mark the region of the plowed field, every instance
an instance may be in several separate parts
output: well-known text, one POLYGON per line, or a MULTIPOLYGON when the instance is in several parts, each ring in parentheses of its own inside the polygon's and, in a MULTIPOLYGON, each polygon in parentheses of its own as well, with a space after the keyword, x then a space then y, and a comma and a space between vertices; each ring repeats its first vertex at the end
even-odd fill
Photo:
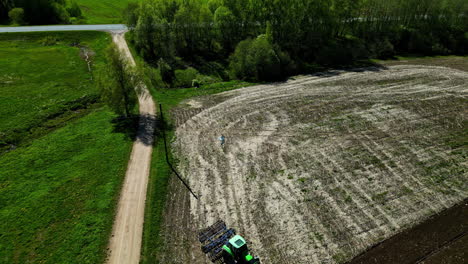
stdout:
POLYGON ((466 139, 468 108, 468 72, 445 67, 412 65, 397 65, 386 68, 369 68, 352 71, 335 71, 309 76, 297 77, 285 83, 249 87, 212 96, 191 100, 175 111, 177 140, 173 143, 180 173, 188 180, 200 199, 193 199, 177 180, 173 180, 167 205, 163 235, 167 251, 158 259, 163 263, 209 263, 200 250, 195 231, 221 219, 246 238, 255 254, 260 256, 262 263, 280 264, 293 263, 343 263, 375 244, 463 200, 468 197, 468 183, 466 139), (223 148, 217 139, 222 133, 227 139, 223 148))

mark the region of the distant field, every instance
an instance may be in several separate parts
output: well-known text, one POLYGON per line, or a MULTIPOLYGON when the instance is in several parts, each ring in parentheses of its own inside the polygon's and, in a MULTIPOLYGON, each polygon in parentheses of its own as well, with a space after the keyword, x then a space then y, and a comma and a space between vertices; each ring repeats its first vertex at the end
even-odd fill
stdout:
POLYGON ((73 32, 63 33, 42 33, 0 34, 0 145, 11 144, 15 145, 35 129, 49 120, 57 117, 67 111, 81 108, 97 100, 98 92, 92 79, 95 66, 104 63, 103 50, 110 41, 110 36, 102 32, 73 32), (43 43, 47 37, 58 40, 56 44, 49 40, 50 46, 43 43), (89 71, 86 55, 91 66, 91 71, 89 71))
POLYGON ((129 2, 136 2, 139 0, 77 0, 77 2, 81 8, 87 24, 107 24, 122 23, 122 12, 129 2))
POLYGON ((105 256, 105 250, 113 221, 115 200, 120 189, 132 143, 125 135, 113 132, 112 120, 115 116, 105 109, 100 109, 79 120, 73 122, 33 142, 30 146, 18 149, 0 156, 0 263, 102 263, 105 256))

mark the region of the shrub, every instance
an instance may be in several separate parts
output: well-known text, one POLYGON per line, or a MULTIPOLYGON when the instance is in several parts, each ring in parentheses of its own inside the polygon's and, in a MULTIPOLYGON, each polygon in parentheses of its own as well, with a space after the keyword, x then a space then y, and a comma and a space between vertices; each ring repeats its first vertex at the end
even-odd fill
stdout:
POLYGON ((196 68, 200 71, 199 72, 205 75, 213 76, 217 76, 215 78, 226 81, 230 80, 229 79, 229 73, 226 69, 221 63, 215 62, 205 62, 196 68))
POLYGON ((193 79, 195 80, 192 80, 192 87, 200 88, 199 87, 201 86, 201 82, 197 79, 193 79))
POLYGON ((140 73, 140 76, 142 76, 145 78, 145 82, 149 87, 160 88, 166 87, 166 85, 162 79, 162 77, 159 69, 151 67, 151 66, 146 65, 141 67, 144 67, 139 69, 140 73))
POLYGON ((162 81, 169 85, 172 85, 173 82, 175 77, 174 71, 172 67, 162 58, 158 60, 158 67, 160 71, 160 76, 161 74, 162 81))
MULTIPOLYGON (((223 81, 223 79, 222 78, 210 76, 198 74, 195 80, 198 81, 199 85, 204 85, 216 83, 223 81)), ((195 85, 191 85, 194 86, 195 88, 195 85)))
POLYGON ((261 81, 270 81, 282 79, 281 64, 280 60, 271 43, 267 39, 265 35, 261 35, 254 40, 249 39, 240 42, 236 48, 234 53, 230 58, 230 71, 233 77, 246 80, 261 81))
POLYGON ((72 17, 78 18, 82 17, 82 12, 78 4, 74 1, 72 1, 70 7, 67 8, 68 14, 72 17))
POLYGON ((184 88, 188 87, 192 87, 193 83, 194 80, 197 79, 198 73, 199 72, 195 69, 190 67, 184 70, 176 70, 175 73, 174 87, 184 88))
POLYGON ((13 24, 18 24, 20 25, 24 23, 24 12, 23 8, 12 8, 8 13, 8 15, 11 20, 13 24))
POLYGON ((394 47, 392 43, 386 38, 379 41, 377 41, 375 46, 376 48, 376 52, 377 58, 381 58, 384 59, 393 57, 395 54, 394 47))
POLYGON ((70 23, 70 16, 68 12, 64 6, 62 4, 58 3, 53 3, 52 6, 54 13, 56 17, 57 22, 70 23))

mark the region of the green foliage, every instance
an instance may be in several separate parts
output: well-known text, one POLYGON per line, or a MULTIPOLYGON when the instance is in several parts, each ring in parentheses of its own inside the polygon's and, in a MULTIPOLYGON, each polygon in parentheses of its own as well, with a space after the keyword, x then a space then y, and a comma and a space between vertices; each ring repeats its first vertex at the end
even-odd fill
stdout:
POLYGON ((144 66, 138 66, 140 67, 139 71, 141 72, 140 76, 144 76, 142 77, 145 78, 145 83, 146 83, 148 87, 162 88, 166 87, 166 85, 163 80, 161 75, 160 70, 147 65, 142 65, 144 66))
MULTIPOLYGON (((40 24, 46 24, 69 23, 69 15, 65 7, 65 0, 40 0, 42 1, 34 0, 13 0, 11 1, 7 1, 11 7, 20 8, 24 9, 24 23, 33 25, 40 24)), ((2 20, 0 17, 0 21, 2 20)))
MULTIPOLYGON (((103 50, 111 38, 105 32, 55 32, 53 33, 18 33, 0 34, 0 140, 6 145, 20 145, 24 141, 36 137, 38 128, 57 127, 57 124, 50 124, 51 121, 69 113, 78 112, 97 101, 99 92, 92 78, 95 67, 104 64, 103 50), (90 73, 86 62, 80 55, 80 48, 76 46, 76 42, 97 54, 91 57, 92 64, 90 73)), ((2 147, 0 143, 0 152, 2 152, 2 147)))
POLYGON ((234 15, 228 7, 223 6, 219 6, 216 10, 214 14, 214 23, 218 32, 216 33, 220 36, 220 40, 227 50, 235 46, 236 39, 232 37, 236 34, 236 28, 232 26, 236 23, 236 19, 234 15))
POLYGON ((7 22, 9 18, 8 13, 13 7, 13 1, 11 0, 0 0, 0 23, 5 23, 7 22))
POLYGON ((281 71, 281 62, 275 51, 265 35, 262 35, 254 40, 248 40, 240 42, 230 60, 230 67, 232 75, 236 78, 247 80, 261 80, 265 81, 278 80, 282 78, 281 71))
POLYGON ((8 13, 8 15, 11 20, 13 24, 17 24, 20 25, 24 23, 24 12, 23 8, 12 8, 8 13))
POLYGON ((41 45, 46 46, 52 46, 57 44, 59 40, 58 40, 56 36, 48 36, 44 37, 44 38, 40 40, 41 45))
POLYGON ((173 69, 162 57, 158 62, 158 66, 163 83, 164 82, 169 85, 173 83, 175 76, 175 74, 173 69))
POLYGON ((56 21, 53 23, 61 23, 66 24, 70 23, 70 15, 67 10, 65 6, 61 3, 53 3, 52 6, 53 12, 56 17, 56 21))
POLYGON ((82 17, 82 13, 81 9, 77 3, 78 2, 72 1, 70 5, 71 6, 66 9, 71 17, 75 17, 77 18, 82 17))
POLYGON ((115 206, 125 172, 132 143, 125 135, 113 132, 112 120, 116 117, 108 110, 100 110, 34 141, 31 145, 0 155, 0 231, 2 235, 0 253, 2 263, 103 263, 106 255, 106 249, 114 218, 115 206))
MULTIPOLYGON (((202 68, 207 63, 215 62, 227 67, 226 58, 235 51, 236 47, 245 50, 245 43, 239 43, 266 33, 267 43, 270 43, 280 60, 280 76, 285 76, 298 71, 310 69, 306 66, 316 64, 331 66, 352 63, 356 60, 371 58, 387 58, 399 53, 417 53, 430 55, 441 54, 466 54, 468 40, 465 35, 468 24, 468 6, 464 0, 410 0, 406 1, 394 0, 316 0, 312 1, 268 0, 241 0, 235 1, 213 0, 196 1, 174 0, 143 1, 139 10, 135 13, 138 18, 134 30, 135 47, 147 62, 154 65, 160 58, 164 58, 173 68, 185 68, 187 64, 206 74, 202 68), (183 59, 181 63, 173 63, 179 58, 183 59), (283 63, 282 57, 287 60, 291 63, 283 63)), ((244 78, 267 80, 273 75, 277 76, 276 72, 264 77, 265 69, 252 69, 263 65, 254 61, 265 59, 266 67, 276 71, 277 60, 267 52, 268 48, 264 45, 257 43, 257 47, 263 54, 254 59, 239 60, 234 63, 235 75, 244 78)))
MULTIPOLYGON (((184 70, 176 70, 175 73, 174 87, 178 87, 183 88, 193 87, 193 81, 196 80, 196 79, 199 74, 197 70, 191 67, 184 70)), ((198 79, 197 82, 199 83, 198 79)))
POLYGON ((108 63, 105 68, 100 70, 98 83, 101 91, 101 96, 103 100, 115 113, 129 117, 137 104, 137 97, 135 88, 137 87, 136 79, 138 79, 135 72, 129 67, 126 59, 115 44, 111 44, 106 51, 106 55, 108 63))
POLYGON ((128 27, 133 28, 136 26, 138 20, 139 4, 134 2, 130 2, 127 6, 123 11, 124 22, 128 27))

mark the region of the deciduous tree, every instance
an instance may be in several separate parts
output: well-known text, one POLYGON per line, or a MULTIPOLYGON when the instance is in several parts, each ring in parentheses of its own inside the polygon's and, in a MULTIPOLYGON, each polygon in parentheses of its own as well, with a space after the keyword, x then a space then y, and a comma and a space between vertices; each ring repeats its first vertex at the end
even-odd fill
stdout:
POLYGON ((107 67, 105 69, 101 69, 99 76, 98 83, 100 88, 103 101, 116 113, 127 117, 130 116, 134 108, 137 104, 137 79, 133 70, 128 66, 128 62, 119 51, 116 45, 112 43, 109 47, 106 52, 108 63, 107 67))

